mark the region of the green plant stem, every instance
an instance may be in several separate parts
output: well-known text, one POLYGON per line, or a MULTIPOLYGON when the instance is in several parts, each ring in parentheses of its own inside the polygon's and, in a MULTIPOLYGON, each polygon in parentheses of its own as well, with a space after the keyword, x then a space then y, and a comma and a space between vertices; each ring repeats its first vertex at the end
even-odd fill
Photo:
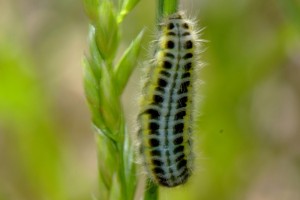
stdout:
POLYGON ((178 7, 179 1, 177 0, 157 0, 157 21, 160 22, 163 17, 174 13, 178 11, 178 7))
POLYGON ((146 189, 147 191, 145 193, 144 200, 154 200, 158 199, 158 186, 155 184, 149 179, 147 179, 146 184, 146 189))

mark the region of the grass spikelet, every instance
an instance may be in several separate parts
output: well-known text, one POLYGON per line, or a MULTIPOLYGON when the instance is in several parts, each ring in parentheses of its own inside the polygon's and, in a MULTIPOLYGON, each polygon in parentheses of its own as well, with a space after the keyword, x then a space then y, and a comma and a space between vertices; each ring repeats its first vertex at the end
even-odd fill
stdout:
POLYGON ((119 61, 115 59, 115 55, 119 47, 119 42, 121 37, 120 30, 120 26, 126 14, 130 12, 140 0, 133 0, 119 1, 119 9, 111 0, 84 0, 84 4, 86 12, 90 20, 90 26, 89 45, 90 43, 89 55, 84 58, 84 87, 86 96, 92 115, 92 120, 96 135, 98 151, 99 185, 99 199, 104 200, 108 199, 121 200, 133 200, 137 181, 135 164, 134 163, 134 149, 127 130, 124 117, 124 113, 122 108, 120 99, 130 75, 136 64, 140 48, 143 32, 139 34, 125 51, 119 61))

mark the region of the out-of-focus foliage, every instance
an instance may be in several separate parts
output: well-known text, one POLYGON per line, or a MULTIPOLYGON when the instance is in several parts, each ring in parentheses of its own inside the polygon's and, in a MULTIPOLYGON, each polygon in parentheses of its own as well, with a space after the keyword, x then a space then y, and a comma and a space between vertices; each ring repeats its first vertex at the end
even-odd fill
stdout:
POLYGON ((32 198, 38 198, 39 195, 43 196, 47 194, 48 198, 57 199, 64 199, 64 192, 61 186, 61 178, 62 173, 59 169, 59 161, 60 157, 58 151, 59 143, 52 133, 56 130, 47 113, 47 109, 45 99, 41 94, 43 93, 36 79, 36 74, 29 68, 30 64, 27 58, 18 52, 19 48, 11 49, 13 48, 3 41, 0 51, 0 84, 1 137, 1 155, 5 156, 1 160, 4 168, 1 174, 9 179, 1 178, 0 185, 10 188, 13 181, 19 181, 22 185, 22 181, 31 180, 21 189, 31 191, 32 198), (7 140, 12 143, 6 144, 7 140))
POLYGON ((82 9, 81 5, 74 6, 66 5, 67 2, 45 3, 32 1, 22 2, 7 1, 0 3, 0 11, 2 15, 0 22, 1 29, 0 34, 0 199, 10 200, 25 199, 52 199, 56 200, 75 199, 90 199, 90 192, 93 188, 93 179, 89 178, 90 174, 81 169, 88 171, 94 167, 88 166, 95 162, 89 160, 89 155, 94 156, 91 148, 84 145, 92 145, 92 138, 88 133, 89 129, 85 118, 89 118, 84 107, 84 100, 81 91, 81 77, 79 73, 72 87, 76 73, 71 72, 76 69, 78 74, 81 69, 80 64, 83 46, 85 31, 82 9), (71 34, 76 29, 80 34, 71 34), (68 16, 61 20, 67 12, 68 16), (74 55, 77 62, 73 63, 74 55), (82 104, 82 108, 75 108, 82 104), (88 150, 88 155, 83 151, 88 150), (71 12, 80 13, 75 15, 71 12), (71 50, 77 48, 76 52, 71 50), (76 112, 76 116, 71 116, 76 112), (77 121, 81 123, 77 125, 77 121))
MULTIPOLYGON (((210 41, 204 44, 205 51, 202 55, 202 60, 208 64, 199 72, 203 81, 199 97, 199 129, 194 133, 197 158, 197 162, 192 179, 184 186, 174 189, 161 189, 160 194, 161 199, 245 200, 294 200, 300 198, 300 78, 300 6, 298 0, 271 0, 267 1, 253 0, 230 1, 213 0, 182 1, 182 7, 190 17, 196 16, 200 27, 205 27, 201 37, 210 41)), ((57 1, 19 0, 15 1, 1 1, 0 38, 0 200, 61 199, 90 199, 97 187, 97 174, 96 153, 93 134, 90 128, 90 119, 82 88, 82 69, 81 65, 82 53, 86 51, 88 22, 83 13, 83 6, 80 1, 57 1)), ((143 27, 148 27, 145 35, 148 40, 143 44, 146 50, 155 28, 155 1, 142 1, 126 19, 121 30, 126 40, 120 45, 128 46, 143 27)), ((137 110, 134 96, 137 95, 139 76, 138 69, 131 80, 122 99, 130 123, 133 119, 137 110)))

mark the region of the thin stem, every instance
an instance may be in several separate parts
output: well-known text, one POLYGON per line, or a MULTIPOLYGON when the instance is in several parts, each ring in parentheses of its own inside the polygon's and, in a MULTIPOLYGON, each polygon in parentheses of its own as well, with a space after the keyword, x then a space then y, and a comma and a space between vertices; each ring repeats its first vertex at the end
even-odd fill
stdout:
POLYGON ((178 11, 178 7, 179 1, 177 0, 157 0, 157 22, 160 22, 162 18, 169 15, 174 13, 178 11))
POLYGON ((158 198, 158 186, 155 184, 149 179, 147 179, 146 183, 146 187, 147 191, 145 193, 144 200, 157 200, 158 198))

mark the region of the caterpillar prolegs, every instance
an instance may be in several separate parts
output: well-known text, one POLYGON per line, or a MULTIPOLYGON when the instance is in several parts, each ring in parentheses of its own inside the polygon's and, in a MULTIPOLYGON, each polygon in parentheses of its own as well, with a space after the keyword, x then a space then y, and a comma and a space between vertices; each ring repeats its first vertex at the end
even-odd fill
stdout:
POLYGON ((198 45, 197 34, 193 23, 185 18, 182 13, 176 13, 167 17, 160 25, 159 36, 156 45, 156 50, 153 61, 149 65, 149 73, 142 90, 141 109, 138 118, 139 127, 138 136, 140 145, 139 149, 142 156, 143 161, 150 176, 153 181, 161 186, 172 187, 185 183, 191 175, 193 164, 193 159, 191 135, 193 131, 192 123, 193 119, 193 94, 194 72, 197 62, 197 49, 198 45))

